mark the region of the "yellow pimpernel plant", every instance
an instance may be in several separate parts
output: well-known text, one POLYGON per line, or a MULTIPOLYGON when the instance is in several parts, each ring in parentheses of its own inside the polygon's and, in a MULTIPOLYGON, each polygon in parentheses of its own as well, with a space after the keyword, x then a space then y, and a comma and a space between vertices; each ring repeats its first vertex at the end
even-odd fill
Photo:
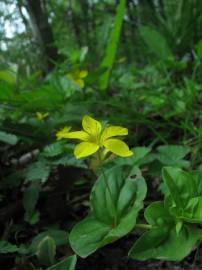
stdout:
POLYGON ((71 139, 78 139, 82 141, 81 143, 77 144, 74 150, 74 154, 77 159, 84 158, 96 153, 100 150, 106 155, 106 153, 111 152, 117 156, 126 157, 132 156, 133 152, 129 150, 128 145, 120 139, 116 138, 117 137, 128 135, 128 129, 120 126, 109 126, 103 129, 100 122, 87 115, 85 115, 82 120, 82 124, 83 130, 79 131, 72 132, 68 132, 61 133, 59 137, 60 139, 64 138, 71 139))
POLYGON ((84 80, 88 75, 88 71, 86 70, 77 70, 73 72, 68 74, 68 77, 77 85, 82 89, 83 89, 85 85, 85 81, 84 80))
POLYGON ((36 117, 39 121, 43 121, 45 119, 49 116, 49 113, 37 112, 36 113, 36 117))

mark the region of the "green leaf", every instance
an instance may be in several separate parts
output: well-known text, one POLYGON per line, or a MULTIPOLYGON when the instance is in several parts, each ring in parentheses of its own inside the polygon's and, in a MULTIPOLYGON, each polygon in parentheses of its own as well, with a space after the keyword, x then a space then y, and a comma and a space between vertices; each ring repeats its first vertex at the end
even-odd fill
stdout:
POLYGON ((152 148, 144 147, 136 147, 132 149, 132 150, 134 154, 133 156, 127 158, 117 157, 115 161, 116 164, 121 165, 129 165, 133 166, 135 165, 139 166, 143 162, 145 157, 150 153, 151 149, 152 148))
POLYGON ((0 253, 4 253, 3 254, 16 252, 18 251, 18 247, 17 246, 10 243, 6 241, 0 240, 0 253))
POLYGON ((30 246, 29 249, 32 254, 36 253, 38 244, 39 244, 41 240, 45 238, 47 236, 49 236, 54 239, 55 243, 57 247, 60 246, 67 245, 68 243, 68 234, 67 232, 62 230, 51 229, 40 233, 36 236, 34 237, 30 246))
POLYGON ((45 266, 49 266, 53 264, 54 264, 56 252, 56 246, 55 242, 53 238, 49 236, 45 236, 40 242, 37 248, 37 250, 36 254, 38 259, 41 264, 45 266))
POLYGON ((190 152, 190 148, 185 146, 177 145, 162 145, 164 146, 160 146, 157 148, 158 152, 156 155, 156 157, 159 161, 165 165, 169 166, 180 167, 188 167, 190 163, 189 161, 184 160, 184 157, 190 152))
POLYGON ((35 211, 31 212, 26 212, 24 216, 24 220, 30 224, 33 225, 39 222, 40 217, 40 213, 38 211, 35 211))
POLYGON ((37 203, 39 196, 40 191, 41 189, 41 185, 39 181, 34 181, 36 182, 32 182, 28 188, 24 191, 23 196, 23 205, 26 212, 25 215, 25 221, 29 222, 30 224, 34 224, 38 222, 39 218, 39 216, 38 212, 35 212, 35 207, 37 203))
POLYGON ((125 235, 133 229, 136 223, 136 220, 138 213, 143 206, 143 200, 146 194, 146 185, 144 180, 141 176, 134 178, 134 171, 131 172, 131 167, 121 166, 118 166, 106 171, 106 175, 101 174, 93 187, 90 198, 91 207, 92 211, 90 215, 74 227, 70 234, 70 243, 75 253, 82 257, 86 257, 101 247, 114 241, 125 235), (106 179, 108 184, 106 186, 106 179))
POLYGON ((160 60, 167 60, 172 59, 174 58, 171 50, 169 46, 168 45, 167 41, 163 35, 155 29, 153 27, 147 26, 141 26, 140 29, 140 34, 146 44, 154 54, 160 58, 160 60))
POLYGON ((64 259, 60 262, 46 269, 47 270, 75 270, 77 258, 75 254, 74 256, 70 256, 64 259))
POLYGON ((176 219, 190 223, 196 223, 200 224, 202 221, 202 201, 201 178, 201 172, 196 172, 188 173, 176 168, 170 167, 165 167, 163 170, 163 175, 164 181, 168 188, 170 195, 167 197, 166 202, 170 212, 176 219))
POLYGON ((25 178, 30 181, 40 180, 44 183, 48 178, 50 173, 50 168, 48 164, 45 161, 41 161, 41 160, 34 163, 33 163, 26 168, 25 173, 25 178))
POLYGON ((1 70, 0 73, 0 80, 2 80, 10 84, 15 84, 16 80, 16 76, 14 76, 14 75, 11 71, 7 70, 1 70))
POLYGON ((197 188, 196 183, 192 174, 184 171, 178 168, 170 167, 164 167, 162 172, 163 174, 163 179, 165 183, 169 190, 171 196, 177 207, 185 208, 187 204, 188 200, 196 196, 197 192, 197 188))
POLYGON ((118 6, 117 7, 116 16, 113 28, 111 31, 108 45, 106 51, 105 56, 102 62, 100 67, 101 69, 106 68, 106 70, 100 77, 100 87, 102 90, 106 90, 108 86, 110 74, 114 63, 119 41, 120 38, 122 25, 125 12, 126 0, 120 0, 120 2, 118 6))
POLYGON ((196 47, 196 52, 198 57, 202 57, 202 40, 198 40, 200 41, 196 44, 195 49, 196 47))
POLYGON ((32 182, 28 188, 24 191, 23 196, 23 205, 25 210, 29 212, 32 212, 35 208, 35 206, 37 202, 39 195, 40 189, 41 191, 41 185, 37 180, 36 182, 32 182))
POLYGON ((202 230, 192 225, 184 225, 178 232, 176 229, 175 221, 164 206, 163 202, 153 202, 145 211, 145 218, 152 227, 152 228, 141 236, 135 243, 129 252, 129 256, 135 259, 141 260, 154 259, 158 259, 176 261, 180 261, 189 254, 197 242, 202 236, 202 230))
POLYGON ((62 154, 64 150, 64 146, 60 143, 62 142, 56 142, 52 144, 46 146, 43 151, 43 155, 47 157, 55 157, 61 154, 61 152, 62 154))
POLYGON ((167 227, 168 226, 174 222, 172 218, 169 213, 168 209, 165 207, 164 206, 162 202, 158 201, 150 204, 146 209, 144 213, 145 218, 148 223, 153 226, 156 227, 161 226, 159 227, 164 226, 165 228, 165 223, 167 227))
POLYGON ((178 234, 174 226, 168 231, 164 228, 153 229, 145 233, 139 238, 130 251, 129 256, 135 259, 142 260, 153 259, 157 259, 173 261, 179 261, 186 257, 191 251, 194 247, 197 242, 201 239, 202 235, 202 231, 196 227, 188 226, 184 226, 178 234))
POLYGON ((0 141, 11 145, 16 145, 18 141, 18 137, 16 135, 7 133, 2 131, 0 131, 0 141))
POLYGON ((105 237, 110 231, 112 229, 110 225, 103 223, 98 220, 92 215, 91 215, 75 225, 70 234, 69 240, 72 248, 75 252, 75 253, 84 258, 86 257, 95 251, 101 246, 100 244, 105 237))
POLYGON ((52 161, 52 164, 57 166, 60 165, 67 166, 71 166, 79 168, 87 169, 89 167, 85 164, 85 160, 83 159, 77 159, 73 156, 69 154, 65 154, 65 156, 63 156, 55 161, 52 161))
POLYGON ((196 223, 201 224, 202 222, 202 197, 194 197, 189 200, 180 218, 187 222, 192 223, 196 223))

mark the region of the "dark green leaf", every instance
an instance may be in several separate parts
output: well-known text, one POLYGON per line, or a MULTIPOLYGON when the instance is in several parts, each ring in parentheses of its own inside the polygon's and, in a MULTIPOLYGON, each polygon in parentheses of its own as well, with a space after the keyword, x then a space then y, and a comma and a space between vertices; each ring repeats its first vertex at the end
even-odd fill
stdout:
POLYGON ((18 247, 17 246, 10 243, 6 241, 1 240, 0 243, 0 253, 4 253, 3 254, 16 252, 18 251, 18 247))
POLYGON ((50 173, 50 169, 49 165, 45 164, 47 163, 43 161, 38 161, 34 163, 33 163, 26 168, 25 173, 25 178, 30 181, 41 180, 41 182, 45 182, 48 178, 50 173))
POLYGON ((174 201, 178 207, 180 207, 184 208, 187 204, 188 200, 196 196, 197 192, 197 188, 193 175, 182 170, 177 168, 171 167, 164 167, 163 170, 163 179, 168 188, 171 195, 174 201))
POLYGON ((74 270, 76 266, 76 264, 77 258, 75 254, 74 256, 70 256, 64 259, 60 262, 46 269, 47 270, 74 270))
POLYGON ((16 135, 7 133, 2 131, 0 131, 0 141, 11 145, 16 145, 18 141, 18 137, 16 135))
POLYGON ((40 242, 38 245, 36 254, 40 263, 44 266, 49 266, 53 264, 55 260, 56 250, 56 246, 55 242, 53 238, 49 236, 45 236, 40 242))
POLYGON ((31 244, 29 248, 30 252, 34 254, 35 252, 36 254, 37 247, 41 240, 47 236, 49 236, 53 238, 55 242, 56 246, 68 245, 68 233, 65 231, 53 229, 51 229, 40 233, 35 237, 33 239, 31 244))
POLYGON ((192 225, 183 225, 178 231, 176 227, 175 221, 164 206, 163 202, 153 202, 145 211, 145 217, 148 222, 152 226, 150 230, 142 235, 135 243, 131 249, 129 253, 130 257, 141 260, 154 259, 158 259, 176 261, 180 261, 189 254, 197 242, 202 236, 202 230, 192 225))

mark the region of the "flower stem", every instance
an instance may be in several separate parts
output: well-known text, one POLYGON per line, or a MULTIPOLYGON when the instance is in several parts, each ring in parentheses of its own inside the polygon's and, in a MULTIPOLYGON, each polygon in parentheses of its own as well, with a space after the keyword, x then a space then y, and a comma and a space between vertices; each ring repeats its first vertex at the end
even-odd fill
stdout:
POLYGON ((137 224, 136 223, 135 228, 146 229, 147 230, 152 228, 152 225, 146 224, 137 224))

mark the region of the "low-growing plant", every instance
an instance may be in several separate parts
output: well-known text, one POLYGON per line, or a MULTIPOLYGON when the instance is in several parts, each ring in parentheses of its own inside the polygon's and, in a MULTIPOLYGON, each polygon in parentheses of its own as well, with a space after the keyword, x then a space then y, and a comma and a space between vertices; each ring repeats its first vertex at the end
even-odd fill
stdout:
MULTIPOLYGON (((140 162, 136 156, 136 151, 131 151, 123 141, 113 138, 119 136, 124 136, 128 134, 128 129, 117 126, 108 126, 103 129, 100 122, 88 116, 84 116, 82 123, 83 131, 70 132, 69 129, 63 130, 63 134, 57 133, 61 138, 72 139, 78 139, 83 141, 75 147, 74 154, 77 159, 83 158, 92 155, 89 165, 95 165, 91 168, 95 169, 98 177, 94 184, 90 194, 90 210, 88 216, 74 226, 70 233, 69 238, 70 244, 75 253, 84 258, 90 255, 98 249, 123 237, 132 231, 138 229, 142 229, 143 233, 136 241, 129 251, 129 257, 140 260, 153 259, 160 259, 174 261, 180 261, 189 254, 196 245, 202 238, 202 230, 200 227, 202 220, 202 195, 201 172, 197 171, 188 173, 174 165, 185 165, 187 162, 180 161, 190 150, 178 147, 178 157, 175 162, 179 161, 171 167, 163 167, 162 174, 165 192, 163 201, 153 201, 144 211, 144 216, 146 223, 138 223, 140 212, 144 206, 144 201, 147 191, 147 186, 139 166, 140 162)), ((162 146, 156 156, 165 162, 166 158, 170 160, 172 165, 172 160, 167 157, 162 146)), ((177 146, 171 146, 170 150, 175 151, 177 146)), ((141 159, 144 155, 137 151, 141 159)))

